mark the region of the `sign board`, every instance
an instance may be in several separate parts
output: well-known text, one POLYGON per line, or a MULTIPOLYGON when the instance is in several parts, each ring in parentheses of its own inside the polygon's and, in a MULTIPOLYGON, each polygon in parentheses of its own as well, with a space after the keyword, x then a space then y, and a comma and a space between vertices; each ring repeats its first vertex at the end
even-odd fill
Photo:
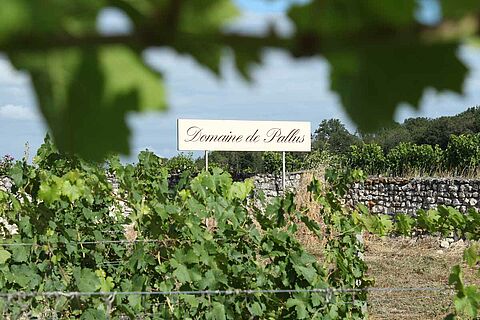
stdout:
POLYGON ((177 119, 177 146, 178 150, 183 151, 206 150, 211 151, 303 151, 301 152, 311 151, 311 129, 310 122, 290 121, 255 121, 233 120, 209 120, 187 119, 177 119))

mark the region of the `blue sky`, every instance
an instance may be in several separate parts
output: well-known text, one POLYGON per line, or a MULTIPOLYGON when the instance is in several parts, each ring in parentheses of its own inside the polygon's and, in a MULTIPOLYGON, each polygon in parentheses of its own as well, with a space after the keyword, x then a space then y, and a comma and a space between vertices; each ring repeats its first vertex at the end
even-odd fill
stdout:
MULTIPOLYGON (((168 93, 170 109, 165 113, 132 114, 128 120, 132 129, 131 143, 134 154, 147 148, 162 156, 172 156, 176 154, 176 135, 175 126, 177 118, 285 120, 298 120, 311 121, 314 129, 323 119, 340 118, 350 129, 355 129, 341 108, 338 96, 330 90, 328 80, 329 66, 323 59, 317 58, 295 60, 280 51, 266 51, 263 56, 264 65, 254 69, 252 84, 246 83, 234 70, 231 60, 224 58, 222 66, 222 79, 217 78, 186 56, 179 56, 170 50, 157 49, 145 51, 145 61, 163 73, 168 93)), ((37 111, 28 76, 15 71, 4 58, 0 57, 0 154, 11 154, 18 158, 22 156, 28 141, 31 157, 42 141, 46 131, 43 121, 37 111)), ((436 117, 455 114, 480 103, 480 48, 463 47, 458 54, 472 69, 465 84, 465 95, 461 96, 451 93, 439 93, 427 89, 422 99, 420 111, 414 111, 410 106, 402 106, 396 114, 397 122, 412 116, 436 117)), ((270 23, 274 23, 279 32, 288 33, 293 30, 284 14, 285 9, 291 2, 303 2, 304 0, 291 1, 236 0, 244 14, 229 28, 249 32, 263 32, 270 23)), ((99 29, 106 33, 129 31, 129 24, 125 17, 114 11, 105 11, 99 19, 99 29)), ((426 0, 426 6, 417 14, 427 21, 435 21, 439 14, 435 12, 434 0, 426 0)))

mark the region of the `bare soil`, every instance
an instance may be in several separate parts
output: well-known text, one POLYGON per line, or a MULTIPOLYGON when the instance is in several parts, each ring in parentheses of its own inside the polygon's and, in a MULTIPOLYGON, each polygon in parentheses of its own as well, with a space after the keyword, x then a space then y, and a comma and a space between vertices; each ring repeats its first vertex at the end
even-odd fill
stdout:
MULTIPOLYGON (((443 319, 448 313, 452 311, 454 291, 448 288, 448 279, 452 266, 462 263, 462 256, 467 244, 462 241, 452 243, 449 248, 440 248, 440 239, 433 237, 429 237, 413 239, 409 238, 389 238, 367 237, 365 241, 366 247, 365 256, 369 269, 369 275, 375 279, 375 288, 446 288, 442 290, 434 291, 427 290, 423 291, 370 292, 368 300, 370 319, 443 319)), ((480 285, 480 279, 474 270, 464 267, 465 273, 465 282, 480 285)))

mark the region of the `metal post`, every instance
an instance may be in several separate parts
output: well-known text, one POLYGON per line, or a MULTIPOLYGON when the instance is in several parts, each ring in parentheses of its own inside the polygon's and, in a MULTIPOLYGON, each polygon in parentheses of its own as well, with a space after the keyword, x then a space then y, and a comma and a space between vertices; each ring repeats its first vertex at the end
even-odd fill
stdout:
POLYGON ((209 151, 205 150, 205 170, 208 171, 208 152, 209 151))
POLYGON ((282 154, 282 181, 283 191, 285 194, 286 184, 286 166, 285 155, 285 151, 283 151, 282 154))

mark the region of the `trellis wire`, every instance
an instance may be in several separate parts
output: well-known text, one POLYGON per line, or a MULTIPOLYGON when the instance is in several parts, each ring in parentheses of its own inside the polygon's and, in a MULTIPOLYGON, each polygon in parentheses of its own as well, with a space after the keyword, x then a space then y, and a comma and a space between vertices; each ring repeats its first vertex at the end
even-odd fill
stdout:
POLYGON ((0 243, 0 246, 6 247, 19 246, 41 246, 47 244, 64 244, 81 245, 104 244, 122 244, 145 243, 159 243, 173 241, 179 241, 176 239, 138 239, 132 240, 122 239, 120 240, 109 240, 87 241, 59 241, 55 242, 35 243, 0 243))
POLYGON ((19 298, 46 297, 74 297, 97 296, 139 295, 148 296, 164 296, 187 295, 244 295, 267 294, 296 293, 323 293, 327 294, 346 293, 375 292, 436 292, 451 291, 452 289, 448 287, 403 287, 381 288, 369 287, 371 288, 329 288, 307 289, 276 289, 254 290, 237 289, 229 290, 209 290, 175 291, 123 291, 101 292, 58 291, 42 292, 24 292, 20 291, 16 292, 0 293, 0 298, 12 299, 19 298))

